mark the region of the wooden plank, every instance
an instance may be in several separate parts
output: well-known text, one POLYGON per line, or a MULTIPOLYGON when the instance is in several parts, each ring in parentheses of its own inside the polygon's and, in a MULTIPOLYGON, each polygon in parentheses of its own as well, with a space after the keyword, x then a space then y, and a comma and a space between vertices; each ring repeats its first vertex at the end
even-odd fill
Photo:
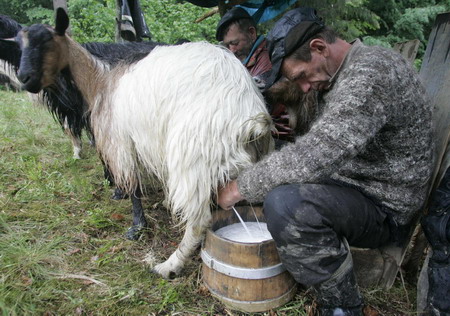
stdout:
POLYGON ((410 62, 413 63, 416 57, 420 43, 421 42, 417 39, 413 40, 407 41, 406 42, 396 43, 394 46, 394 50, 399 52, 402 56, 410 62))
POLYGON ((447 159, 446 165, 441 165, 449 139, 450 125, 450 30, 450 12, 438 15, 431 33, 423 60, 420 75, 423 81, 427 91, 435 108, 433 119, 435 123, 435 134, 437 163, 433 175, 433 182, 438 183, 435 179, 440 179, 442 172, 447 169, 449 163, 447 159))

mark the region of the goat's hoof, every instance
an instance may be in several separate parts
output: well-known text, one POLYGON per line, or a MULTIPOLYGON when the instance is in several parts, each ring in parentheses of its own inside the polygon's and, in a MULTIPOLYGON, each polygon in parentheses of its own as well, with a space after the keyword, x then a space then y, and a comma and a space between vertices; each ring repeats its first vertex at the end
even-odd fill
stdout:
POLYGON ((162 276, 163 278, 168 279, 172 279, 180 274, 184 266, 184 261, 179 259, 177 255, 177 252, 174 252, 167 260, 153 267, 154 272, 162 276))
POLYGON ((133 226, 129 228, 125 235, 126 238, 130 240, 139 240, 140 236, 142 235, 146 225, 133 225, 133 226))
POLYGON ((156 265, 152 270, 151 268, 151 272, 159 275, 165 279, 171 280, 176 278, 179 274, 179 271, 168 270, 166 269, 166 265, 163 263, 156 265))
POLYGON ((174 271, 170 271, 167 275, 163 275, 154 268, 149 270, 151 271, 150 272, 154 274, 158 275, 164 278, 164 279, 171 280, 175 279, 178 275, 174 271))
POLYGON ((120 200, 129 198, 128 197, 128 195, 124 193, 121 189, 117 188, 114 191, 113 195, 112 195, 111 199, 116 200, 120 200))

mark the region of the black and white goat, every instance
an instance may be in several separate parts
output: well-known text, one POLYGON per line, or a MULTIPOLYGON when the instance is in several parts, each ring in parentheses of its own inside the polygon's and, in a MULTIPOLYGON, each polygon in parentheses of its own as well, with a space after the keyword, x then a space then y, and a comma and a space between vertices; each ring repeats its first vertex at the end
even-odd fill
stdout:
POLYGON ((57 9, 55 29, 42 25, 34 25, 22 30, 18 37, 23 52, 18 76, 27 91, 37 92, 53 84, 58 73, 68 67, 75 83, 89 106, 91 126, 99 153, 112 172, 117 185, 131 193, 147 179, 156 180, 165 192, 166 204, 185 226, 185 233, 176 251, 164 262, 154 267, 154 271, 165 277, 170 277, 179 273, 187 260, 200 243, 211 218, 210 207, 217 188, 236 176, 240 170, 252 164, 273 146, 270 130, 272 125, 261 94, 243 65, 225 48, 206 43, 189 43, 178 46, 156 47, 148 56, 133 64, 121 64, 113 68, 95 57, 65 34, 69 21, 64 9, 57 9))
MULTIPOLYGON (((59 81, 61 93, 45 90, 39 96, 30 95, 33 103, 45 105, 63 128, 65 133, 70 137, 73 148, 73 157, 79 160, 81 149, 81 131, 86 123, 81 112, 73 109, 77 107, 71 107, 71 102, 77 102, 80 98, 72 98, 76 95, 71 90, 70 81, 65 81, 62 77, 59 81)), ((5 73, 12 82, 18 81, 16 76, 20 61, 21 51, 18 45, 13 41, 6 41, 2 40, 0 43, 0 58, 5 69, 5 73)), ((0 15, 0 39, 14 38, 23 27, 18 22, 6 15, 0 15)))
MULTIPOLYGON (((30 95, 34 103, 44 105, 61 125, 66 133, 70 137, 73 147, 74 158, 78 159, 81 151, 81 134, 83 130, 93 139, 89 123, 88 106, 80 91, 75 84, 69 70, 64 68, 56 78, 51 86, 43 88, 42 93, 30 95)), ((90 53, 113 67, 122 62, 132 63, 146 56, 154 47, 167 44, 152 42, 128 42, 126 43, 87 43, 83 45, 90 53)), ((0 59, 4 61, 5 73, 11 79, 15 81, 20 62, 21 50, 17 42, 11 40, 22 28, 19 23, 7 16, 0 15, 0 59)), ((138 239, 141 231, 147 224, 144 216, 144 212, 140 198, 140 190, 131 196, 132 201, 133 223, 126 235, 129 239, 138 239)), ((113 186, 114 180, 108 169, 104 164, 104 176, 113 186)), ((113 199, 123 198, 122 190, 115 188, 113 199)))
MULTIPOLYGON (((18 67, 20 60, 20 50, 18 54, 18 47, 14 43, 6 42, 2 42, 0 48, 0 59, 4 61, 16 69, 18 67)), ((7 38, 11 38, 15 37, 22 27, 18 22, 9 17, 5 15, 0 15, 0 38, 4 39, 7 38)))
MULTIPOLYGON (((39 96, 32 97, 34 103, 38 103, 44 105, 61 125, 64 131, 69 137, 71 141, 73 149, 73 158, 79 160, 82 148, 81 134, 84 130, 88 136, 92 140, 89 124, 89 120, 86 116, 87 105, 78 89, 74 84, 69 71, 62 71, 55 83, 49 88, 45 88, 39 96)), ((164 44, 155 42, 99 43, 98 42, 82 44, 90 53, 113 66, 124 60, 130 60, 143 58, 147 54, 155 47, 164 44)), ((0 59, 4 62, 0 66, 4 66, 5 70, 5 75, 9 77, 12 82, 16 82, 16 72, 20 64, 21 51, 16 42, 2 40, 0 43, 0 59)), ((5 15, 0 15, 0 39, 14 38, 23 27, 17 21, 5 15)), ((109 177, 106 169, 104 174, 109 177)))

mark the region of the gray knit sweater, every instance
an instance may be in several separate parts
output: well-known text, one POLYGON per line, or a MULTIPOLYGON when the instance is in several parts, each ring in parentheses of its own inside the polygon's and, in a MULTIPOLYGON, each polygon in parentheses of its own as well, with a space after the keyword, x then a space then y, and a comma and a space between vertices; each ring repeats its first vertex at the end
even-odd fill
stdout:
POLYGON ((355 41, 335 76, 331 79, 332 83, 330 90, 320 96, 319 103, 320 113, 307 134, 297 137, 296 141, 273 153, 252 167, 243 171, 238 178, 238 187, 241 194, 250 202, 261 202, 269 191, 280 185, 290 183, 320 183, 326 179, 332 179, 355 187, 380 204, 387 207, 392 211, 394 219, 400 224, 406 224, 421 208, 425 199, 433 162, 432 115, 432 107, 416 71, 396 52, 383 48, 363 45, 360 41, 355 41))

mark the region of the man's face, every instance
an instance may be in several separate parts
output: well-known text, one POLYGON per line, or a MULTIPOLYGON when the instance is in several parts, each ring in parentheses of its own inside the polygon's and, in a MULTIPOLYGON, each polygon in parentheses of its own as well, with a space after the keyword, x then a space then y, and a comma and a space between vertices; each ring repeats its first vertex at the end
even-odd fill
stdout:
POLYGON ((249 32, 242 32, 237 24, 232 24, 229 29, 227 33, 223 36, 223 45, 229 49, 241 62, 247 57, 250 52, 254 41, 257 36, 253 36, 253 33, 250 29, 249 32))
POLYGON ((330 84, 329 81, 337 70, 338 65, 333 62, 329 57, 327 49, 322 48, 320 49, 311 49, 311 60, 307 62, 288 57, 284 59, 281 68, 281 73, 289 80, 297 84, 302 91, 306 93, 312 90, 320 91, 328 89, 330 84))

